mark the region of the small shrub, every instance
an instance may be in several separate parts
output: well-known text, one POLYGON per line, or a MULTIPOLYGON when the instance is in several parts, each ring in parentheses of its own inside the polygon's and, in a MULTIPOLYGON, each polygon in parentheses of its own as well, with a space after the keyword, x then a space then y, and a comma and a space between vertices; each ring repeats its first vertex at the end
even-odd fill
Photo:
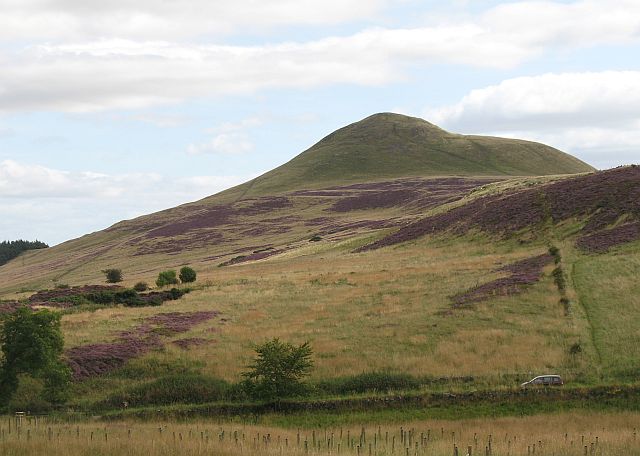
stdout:
POLYGON ((56 284, 55 287, 57 289, 68 289, 71 287, 67 284, 56 284))
POLYGON ((100 304, 110 304, 114 303, 114 293, 109 291, 100 291, 102 292, 87 293, 79 297, 87 300, 93 303, 100 304))
POLYGON ((180 270, 179 278, 182 283, 191 283, 196 281, 196 277, 197 277, 196 271, 192 268, 188 266, 183 266, 180 270))
POLYGON ((551 246, 548 251, 550 252, 548 253, 554 257, 554 260, 557 265, 558 264, 561 262, 561 257, 560 250, 559 248, 555 246, 551 246))
POLYGON ((159 287, 163 287, 169 285, 174 285, 179 283, 176 272, 175 270, 168 270, 166 271, 160 272, 156 281, 156 285, 159 287))
POLYGON ((564 309, 564 312, 565 316, 569 316, 571 312, 571 308, 570 301, 568 298, 564 297, 560 299, 560 303, 561 303, 564 309))
POLYGON ((562 268, 559 266, 552 271, 552 275, 554 279, 554 282, 560 291, 564 291, 566 288, 566 282, 564 274, 562 268))
POLYGON ((123 278, 122 272, 121 269, 110 268, 102 271, 105 275, 107 284, 108 283, 117 283, 122 282, 123 278))
POLYGON ((581 353, 582 351, 581 343, 579 342, 575 342, 577 343, 572 344, 570 348, 569 349, 569 353, 574 356, 575 356, 581 353))
POLYGON ((104 305, 113 304, 121 304, 130 307, 135 307, 147 304, 141 300, 137 292, 132 289, 127 289, 122 291, 103 291, 91 293, 87 293, 80 296, 79 297, 92 303, 104 305))
POLYGON ((148 290, 149 288, 147 283, 142 281, 139 282, 138 282, 134 285, 133 289, 138 292, 143 292, 148 290))
POLYGON ((317 242, 322 240, 322 237, 318 235, 315 235, 308 240, 311 242, 317 242))
POLYGON ((175 288, 170 288, 172 289, 168 292, 171 294, 171 298, 174 300, 176 300, 180 298, 185 294, 189 292, 188 291, 187 289, 183 290, 179 289, 174 287, 175 288))
POLYGON ((117 304, 122 304, 126 306, 136 306, 145 305, 145 303, 141 300, 136 291, 132 289, 128 289, 123 291, 114 293, 114 302, 117 304))

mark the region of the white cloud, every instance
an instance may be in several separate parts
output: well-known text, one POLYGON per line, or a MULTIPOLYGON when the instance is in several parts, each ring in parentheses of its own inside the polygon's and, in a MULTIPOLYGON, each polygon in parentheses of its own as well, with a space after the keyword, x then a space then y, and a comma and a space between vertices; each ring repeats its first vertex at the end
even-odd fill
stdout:
POLYGON ((213 137, 207 141, 202 143, 192 143, 187 148, 187 154, 192 155, 196 155, 209 153, 216 154, 240 154, 249 152, 254 149, 254 145, 249 136, 248 129, 261 125, 262 123, 261 119, 255 117, 241 120, 240 122, 226 122, 213 128, 205 130, 209 133, 214 133, 213 137))
POLYGON ((251 0, 174 0, 168 1, 146 0, 114 0, 98 2, 89 2, 74 0, 4 0, 0 6, 0 40, 15 40, 37 37, 42 40, 77 39, 92 39, 104 37, 121 37, 135 39, 176 39, 198 36, 212 36, 242 31, 272 29, 278 26, 336 24, 375 16, 394 0, 271 0, 262 2, 251 0))
POLYGON ((498 84, 471 91, 456 104, 439 108, 426 110, 425 115, 430 119, 444 126, 462 130, 478 129, 511 130, 535 127, 554 128, 613 125, 626 126, 640 118, 640 71, 607 71, 601 72, 546 74, 537 76, 508 79, 498 84))
POLYGON ((195 144, 190 144, 187 149, 187 154, 192 155, 196 155, 209 153, 218 154, 240 154, 249 152, 254 149, 254 145, 244 133, 220 133, 208 141, 203 143, 195 144))
MULTIPOLYGON (((493 8, 482 14, 463 21, 443 20, 434 25, 407 29, 370 28, 348 36, 334 36, 306 42, 288 42, 249 46, 212 44, 205 42, 158 41, 159 36, 145 35, 155 40, 137 40, 115 26, 111 33, 103 33, 104 39, 35 45, 0 57, 0 111, 45 110, 76 112, 143 107, 195 98, 254 93, 269 88, 307 88, 335 84, 380 85, 405 78, 411 65, 450 63, 482 67, 509 68, 551 49, 632 42, 640 40, 640 2, 627 0, 595 1, 584 0, 571 3, 545 2, 515 2, 493 8)), ((319 10, 311 3, 279 0, 273 11, 283 11, 287 6, 296 10, 305 4, 310 10, 301 13, 302 23, 309 12, 319 10)), ((157 17, 164 17, 163 8, 173 8, 173 2, 162 2, 157 17)), ((109 11, 119 14, 128 9, 123 4, 109 11)), ((206 16, 207 7, 203 5, 197 16, 206 16)), ((241 11, 249 4, 241 0, 237 6, 241 11)), ((153 8, 144 2, 135 9, 153 8)), ((161 37, 171 40, 170 28, 161 37)), ((330 5, 322 5, 323 13, 331 10, 330 5)), ((345 2, 353 7, 357 1, 345 2)), ((369 11, 362 2, 364 14, 369 11)))
POLYGON ((458 132, 492 134, 529 139, 544 142, 574 153, 590 163, 604 168, 622 164, 640 161, 640 82, 640 71, 608 71, 602 72, 547 74, 538 76, 509 79, 496 85, 474 90, 453 105, 426 109, 423 115, 427 119, 448 129, 458 132))
POLYGON ((112 176, 91 172, 71 172, 52 169, 38 165, 27 165, 11 160, 5 160, 0 163, 0 198, 71 198, 75 199, 116 198, 134 190, 141 185, 157 184, 162 178, 156 174, 129 174, 118 176, 112 176))
POLYGON ((14 135, 15 132, 12 129, 5 127, 0 126, 0 138, 7 137, 14 135))
POLYGON ((4 220, 0 227, 0 239, 38 238, 51 243, 55 243, 109 226, 113 223, 202 198, 243 182, 256 176, 197 176, 173 180, 156 174, 136 174, 112 175, 90 172, 71 172, 7 160, 0 162, 0 219, 4 220))
POLYGON ((501 4, 484 14, 482 20, 486 27, 520 43, 526 43, 529 47, 563 46, 576 46, 580 47, 606 43, 625 43, 638 39, 640 32, 640 3, 636 0, 583 0, 571 2, 545 1, 525 1, 501 4))
POLYGON ((173 115, 165 115, 151 112, 147 112, 149 113, 138 114, 131 116, 127 116, 126 120, 130 119, 145 123, 161 128, 171 128, 180 126, 187 122, 187 118, 185 116, 173 115))

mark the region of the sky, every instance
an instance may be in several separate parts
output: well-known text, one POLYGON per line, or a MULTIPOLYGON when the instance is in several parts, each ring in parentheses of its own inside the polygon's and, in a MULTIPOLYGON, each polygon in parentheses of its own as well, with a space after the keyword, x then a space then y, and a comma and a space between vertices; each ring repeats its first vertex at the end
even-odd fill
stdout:
POLYGON ((455 133, 496 135, 541 141, 570 153, 601 169, 640 162, 640 0, 513 1, 359 0, 114 0, 99 2, 80 0, 0 0, 0 239, 39 239, 52 245, 105 228, 119 221, 202 198, 243 182, 284 163, 336 129, 377 112, 395 112, 420 117, 455 133))

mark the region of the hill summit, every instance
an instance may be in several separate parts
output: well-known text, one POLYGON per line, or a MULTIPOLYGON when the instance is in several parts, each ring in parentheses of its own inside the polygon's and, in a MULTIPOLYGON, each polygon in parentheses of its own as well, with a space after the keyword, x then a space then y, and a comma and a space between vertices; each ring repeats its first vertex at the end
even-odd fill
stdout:
POLYGON ((450 133, 422 119, 393 113, 378 113, 342 128, 330 134, 292 160, 252 181, 250 193, 261 194, 311 186, 412 176, 534 176, 591 172, 594 168, 574 157, 551 147, 531 141, 450 133))

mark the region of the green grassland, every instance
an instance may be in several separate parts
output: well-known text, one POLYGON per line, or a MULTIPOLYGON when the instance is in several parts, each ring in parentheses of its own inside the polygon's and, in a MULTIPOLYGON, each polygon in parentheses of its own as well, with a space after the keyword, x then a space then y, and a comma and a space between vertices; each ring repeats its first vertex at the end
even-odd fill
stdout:
POLYGON ((344 183, 365 180, 412 176, 442 176, 451 175, 474 176, 536 176, 554 174, 569 174, 593 171, 592 167, 569 155, 548 146, 532 142, 492 137, 468 136, 450 133, 421 119, 390 113, 383 113, 371 116, 334 132, 289 162, 253 180, 245 187, 249 194, 267 194, 292 188, 298 188, 337 182, 344 183))

